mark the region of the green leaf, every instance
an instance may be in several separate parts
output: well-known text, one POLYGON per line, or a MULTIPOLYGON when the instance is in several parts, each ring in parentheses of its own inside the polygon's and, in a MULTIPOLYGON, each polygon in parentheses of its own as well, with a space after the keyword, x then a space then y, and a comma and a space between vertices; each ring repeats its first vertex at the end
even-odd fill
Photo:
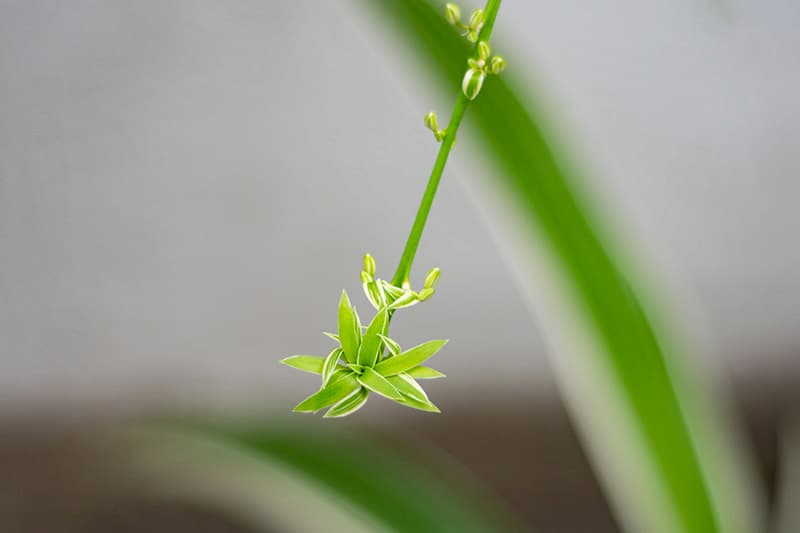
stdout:
POLYGON ((402 296, 405 292, 402 288, 393 285, 387 281, 383 280, 379 280, 383 288, 385 293, 391 301, 393 301, 402 296))
POLYGON ((366 367, 364 370, 363 374, 357 377, 358 382, 370 390, 393 400, 397 401, 403 398, 400 392, 384 377, 371 368, 366 367))
POLYGON ((441 412, 437 406, 433 404, 430 400, 424 402, 414 398, 407 396, 405 396, 397 402, 408 407, 423 411, 435 413, 439 413, 441 412))
POLYGON ((443 373, 430 367, 422 366, 416 366, 406 371, 406 374, 416 379, 430 379, 443 378, 447 376, 443 373))
POLYGON ((356 363, 359 346, 360 331, 358 327, 356 315, 345 290, 343 291, 340 300, 338 314, 338 326, 339 330, 338 335, 347 360, 352 363, 356 363))
MULTIPOLYGON (((704 374, 692 368, 694 353, 679 353, 680 342, 666 334, 671 324, 653 320, 664 312, 641 296, 654 293, 649 289, 642 292, 632 280, 650 279, 649 275, 636 272, 622 245, 604 238, 613 234, 603 218, 604 209, 592 202, 592 194, 580 187, 583 180, 572 172, 577 167, 552 148, 558 144, 545 116, 554 112, 537 99, 541 89, 525 85, 525 80, 536 79, 536 73, 523 72, 531 54, 513 53, 493 38, 492 49, 503 52, 511 66, 503 75, 488 77, 479 97, 468 107, 468 121, 491 172, 485 175, 486 197, 500 199, 495 210, 487 200, 486 209, 503 221, 495 227, 511 235, 505 250, 509 261, 515 263, 522 294, 540 306, 543 283, 556 304, 541 311, 551 338, 559 342, 548 351, 555 359, 566 400, 570 403, 585 444, 601 468, 598 472, 626 529, 633 531, 679 531, 689 533, 743 533, 763 530, 760 509, 766 499, 760 481, 751 474, 743 437, 725 416, 715 388, 698 377, 704 374), (596 422, 598 412, 616 425, 612 427, 596 422), (543 281, 541 271, 554 274, 543 281)), ((386 17, 387 27, 399 31, 414 57, 449 96, 464 76, 465 64, 453 58, 466 57, 472 50, 442 19, 439 8, 420 0, 364 2, 386 17)))
POLYGON ((340 343, 340 339, 338 335, 333 333, 327 332, 323 332, 323 336, 324 335, 335 341, 336 343, 340 343))
POLYGON ((325 418, 334 418, 343 417, 352 414, 363 406, 366 402, 369 394, 368 390, 362 387, 352 394, 331 407, 323 416, 325 418))
POLYGON ((334 404, 348 396, 358 389, 359 385, 352 373, 348 372, 347 373, 335 379, 333 379, 324 387, 314 394, 304 400, 294 408, 294 412, 316 412, 324 408, 334 404))
POLYGON ((322 371, 322 376, 323 386, 327 384, 335 370, 339 367, 338 362, 344 353, 342 349, 336 348, 331 351, 324 361, 322 371))
POLYGON ((323 370, 324 358, 318 356, 304 355, 293 355, 279 361, 283 364, 302 371, 317 374, 321 374, 323 370))
POLYGON ((387 377, 407 371, 423 362, 438 352, 447 342, 447 340, 432 340, 414 347, 393 357, 385 359, 377 364, 375 368, 378 372, 387 377))
POLYGON ((399 391, 404 394, 421 402, 429 402, 427 395, 420 385, 411 377, 406 373, 402 373, 397 375, 388 377, 387 380, 399 391))
POLYGON ((363 338, 357 359, 357 363, 364 366, 370 367, 374 366, 377 360, 382 343, 380 336, 385 331, 388 320, 388 314, 385 310, 381 310, 375 316, 366 331, 363 338))
POLYGON ((382 340, 388 349, 391 355, 397 355, 401 352, 401 348, 399 344, 390 338, 384 335, 380 335, 381 340, 382 340))
POLYGON ((394 435, 390 447, 381 437, 340 424, 322 424, 297 417, 290 421, 261 418, 257 421, 183 422, 148 424, 123 442, 132 459, 126 465, 131 474, 168 483, 178 497, 200 498, 191 501, 217 509, 252 525, 254 530, 275 531, 274 516, 280 516, 280 531, 458 533, 506 533, 526 530, 511 519, 493 494, 476 485, 473 477, 464 474, 464 469, 441 455, 419 447, 401 431, 394 435))

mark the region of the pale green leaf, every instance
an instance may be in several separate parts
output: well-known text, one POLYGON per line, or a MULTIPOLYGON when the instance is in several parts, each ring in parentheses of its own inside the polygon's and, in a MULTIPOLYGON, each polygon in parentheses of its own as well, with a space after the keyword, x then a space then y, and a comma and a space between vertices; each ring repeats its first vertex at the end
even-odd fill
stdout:
POLYGON ((371 280, 361 285, 367 298, 377 311, 385 307, 386 307, 386 298, 381 284, 374 280, 371 280))
POLYGON ((364 371, 362 375, 357 377, 357 380, 365 387, 372 391, 382 395, 390 399, 397 401, 401 400, 403 397, 399 391, 383 376, 379 374, 371 368, 364 368, 364 371))
POLYGON ((334 333, 327 332, 323 332, 323 334, 333 340, 338 343, 340 343, 340 339, 338 335, 334 333))
POLYGON ((338 314, 338 326, 339 330, 338 335, 340 341, 346 357, 349 362, 356 362, 359 348, 359 338, 360 334, 357 324, 357 317, 348 297, 346 291, 343 291, 340 300, 338 314))
POLYGON ((400 309, 412 306, 420 302, 417 294, 409 289, 402 295, 391 303, 389 306, 390 309, 400 309))
POLYGON ((403 398, 397 402, 405 406, 424 411, 428 412, 439 413, 441 412, 438 407, 428 400, 429 401, 424 402, 408 396, 403 396, 403 398))
POLYGON ((398 391, 419 401, 424 402, 428 402, 429 400, 426 393, 416 381, 405 373, 403 373, 386 378, 398 391))
POLYGON ((380 280, 382 286, 386 295, 393 301, 402 296, 406 292, 401 288, 397 287, 384 280, 380 280))
POLYGON ((325 418, 334 418, 343 417, 351 414, 358 410, 365 404, 369 394, 368 390, 362 387, 357 390, 353 393, 330 408, 323 416, 325 418))
POLYGON ((388 315, 386 311, 382 310, 377 313, 364 334, 360 349, 358 353, 357 362, 359 364, 370 367, 374 366, 377 360, 382 343, 379 335, 384 333, 388 320, 388 315))
POLYGON ((447 342, 446 340, 432 340, 414 347, 393 357, 385 359, 377 364, 375 368, 378 372, 385 376, 389 376, 404 372, 420 364, 438 352, 447 342))
POLYGON ((318 356, 304 355, 294 355, 289 357, 285 358, 280 361, 283 364, 302 371, 317 374, 322 374, 323 368, 324 358, 318 356))
POLYGON ((359 388, 359 385, 352 373, 348 372, 334 379, 333 379, 323 388, 303 401, 293 409, 297 412, 316 412, 323 408, 330 406, 345 398, 359 388))
POLYGON ((381 341, 382 340, 388 349, 391 355, 398 355, 402 351, 400 345, 389 337, 380 334, 381 341))
POLYGON ((443 378, 447 376, 444 373, 432 368, 424 366, 417 366, 406 371, 406 374, 416 379, 430 379, 443 378))
POLYGON ((331 377, 338 366, 339 359, 343 356, 343 352, 341 348, 334 348, 324 360, 322 371, 322 377, 323 385, 327 385, 331 377))

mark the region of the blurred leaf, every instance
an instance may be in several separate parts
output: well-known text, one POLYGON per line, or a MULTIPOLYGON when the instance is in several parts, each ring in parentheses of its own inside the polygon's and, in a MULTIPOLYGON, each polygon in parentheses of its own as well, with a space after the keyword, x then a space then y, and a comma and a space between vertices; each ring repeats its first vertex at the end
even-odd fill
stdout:
POLYGON ((329 424, 273 423, 250 424, 177 422, 135 431, 128 438, 127 449, 135 450, 130 465, 132 473, 152 482, 153 476, 173 486, 178 485, 178 493, 190 498, 194 490, 215 505, 231 507, 238 513, 265 523, 269 531, 384 532, 413 533, 504 533, 523 529, 499 509, 493 496, 483 491, 442 456, 401 451, 402 435, 379 438, 364 432, 342 430, 329 424), (314 516, 324 514, 329 523, 316 530, 290 523, 283 529, 270 522, 276 514, 284 522, 314 516), (312 489, 319 497, 308 498, 312 489), (341 525, 349 521, 352 525, 346 529, 341 525), (236 461, 237 455, 250 460, 236 461), (187 462, 193 472, 186 473, 187 462), (295 486, 308 488, 299 492, 295 486))
MULTIPOLYGON (((667 344, 658 334, 622 268, 622 263, 599 238, 597 221, 590 221, 576 191, 577 180, 565 175, 563 161, 558 161, 531 105, 525 105, 519 95, 536 96, 512 76, 525 61, 493 40, 492 49, 501 51, 508 61, 509 71, 498 77, 491 77, 468 111, 465 127, 479 132, 482 155, 489 159, 493 172, 484 178, 509 204, 506 210, 517 215, 509 226, 522 238, 517 244, 532 250, 541 240, 552 257, 537 257, 537 261, 551 260, 558 280, 556 297, 577 309, 577 315, 564 318, 564 352, 556 344, 551 355, 558 360, 570 354, 572 365, 561 374, 561 384, 606 488, 613 492, 610 499, 624 525, 631 531, 743 532, 760 530, 758 504, 763 499, 756 482, 737 457, 735 431, 717 413, 713 394, 690 380, 695 372, 678 370, 681 360, 664 349, 667 344), (590 339, 589 348, 579 354, 571 354, 569 335, 590 339)), ((451 94, 457 94, 470 48, 443 19, 441 4, 417 0, 387 1, 363 1, 384 18, 386 26, 399 31, 417 63, 429 67, 432 78, 451 94)), ((527 289, 537 284, 528 271, 521 284, 527 289)), ((497 27, 502 26, 504 12, 501 8, 497 27)), ((397 356, 380 364, 396 364, 397 356)))

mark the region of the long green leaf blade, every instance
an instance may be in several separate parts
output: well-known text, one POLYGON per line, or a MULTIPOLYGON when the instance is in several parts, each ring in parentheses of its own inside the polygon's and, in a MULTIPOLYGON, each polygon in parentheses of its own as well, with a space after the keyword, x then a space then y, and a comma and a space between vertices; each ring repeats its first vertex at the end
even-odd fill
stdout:
POLYGON ((375 369, 381 374, 388 377, 394 375, 404 372, 422 363, 437 353, 447 342, 447 340, 432 340, 416 346, 397 355, 382 361, 376 365, 375 369))
POLYGON ((322 377, 323 385, 327 385, 331 377, 337 369, 342 367, 337 363, 343 354, 343 350, 339 348, 334 348, 324 360, 322 371, 322 377))
POLYGON ((357 321, 354 311, 347 294, 344 290, 341 296, 338 311, 338 337, 346 356, 347 362, 354 363, 357 361, 357 357, 359 346, 360 331, 357 331, 357 321))
MULTIPOLYGON (((723 420, 712 418, 717 412, 714 395, 688 379, 692 370, 678 371, 678 358, 667 350, 667 340, 660 337, 620 261, 599 238, 596 220, 591 222, 575 188, 576 178, 565 173, 563 162, 558 161, 538 120, 513 89, 514 56, 503 50, 511 68, 501 76, 488 79, 478 98, 470 108, 468 119, 481 134, 481 152, 495 163, 490 186, 509 200, 502 208, 519 216, 508 223, 528 245, 542 241, 554 259, 548 269, 563 277, 555 288, 575 312, 556 328, 593 337, 594 346, 568 367, 588 369, 581 372, 603 396, 589 396, 585 387, 572 386, 575 377, 564 373, 562 381, 568 400, 573 403, 588 447, 602 464, 607 488, 613 491, 617 513, 630 531, 682 531, 696 533, 761 531, 758 506, 764 499, 757 481, 738 458, 736 433, 723 420), (593 421, 597 417, 589 410, 602 402, 603 415, 622 424, 612 432, 593 421)), ((374 0, 366 3, 374 8, 416 48, 415 58, 427 63, 435 80, 451 95, 464 73, 464 64, 454 59, 469 54, 468 46, 441 18, 440 10, 428 2, 412 0, 386 2, 374 0)), ((523 271, 520 280, 533 300, 537 286, 531 271, 523 271)), ((567 354, 551 351, 557 363, 567 354)), ((563 346, 571 353, 568 337, 563 346)), ((493 51, 503 49, 492 42, 493 51)))
POLYGON ((351 372, 333 380, 324 387, 304 400, 294 408, 294 412, 316 412, 341 400, 351 394, 360 386, 351 372))

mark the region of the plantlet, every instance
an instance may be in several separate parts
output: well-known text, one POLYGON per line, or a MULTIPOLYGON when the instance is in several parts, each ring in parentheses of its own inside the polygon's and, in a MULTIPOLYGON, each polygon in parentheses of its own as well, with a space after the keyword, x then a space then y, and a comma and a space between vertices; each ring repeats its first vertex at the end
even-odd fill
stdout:
POLYGON ((506 67, 503 57, 491 56, 489 41, 501 0, 490 0, 484 9, 475 9, 466 24, 460 23, 461 9, 453 3, 446 4, 445 15, 448 22, 461 29, 468 40, 476 44, 448 125, 445 129, 439 129, 436 114, 429 111, 423 122, 441 145, 397 269, 391 281, 375 278, 376 271, 375 260, 369 253, 365 255, 361 279, 364 293, 377 312, 365 328, 346 292, 342 292, 338 310, 338 334, 324 333, 339 345, 326 356, 294 355, 280 361, 293 368, 321 375, 321 388, 294 408, 298 412, 314 412, 330 407, 324 417, 342 417, 353 413, 365 404, 371 391, 405 406, 429 412, 440 412, 416 380, 444 377, 442 373, 421 364, 438 352, 447 341, 432 340, 403 351, 398 343, 389 337, 389 328, 392 317, 397 310, 410 307, 433 296, 440 272, 436 267, 427 274, 422 290, 412 291, 409 279, 411 268, 421 236, 458 129, 469 103, 479 95, 487 75, 500 73, 506 67))

